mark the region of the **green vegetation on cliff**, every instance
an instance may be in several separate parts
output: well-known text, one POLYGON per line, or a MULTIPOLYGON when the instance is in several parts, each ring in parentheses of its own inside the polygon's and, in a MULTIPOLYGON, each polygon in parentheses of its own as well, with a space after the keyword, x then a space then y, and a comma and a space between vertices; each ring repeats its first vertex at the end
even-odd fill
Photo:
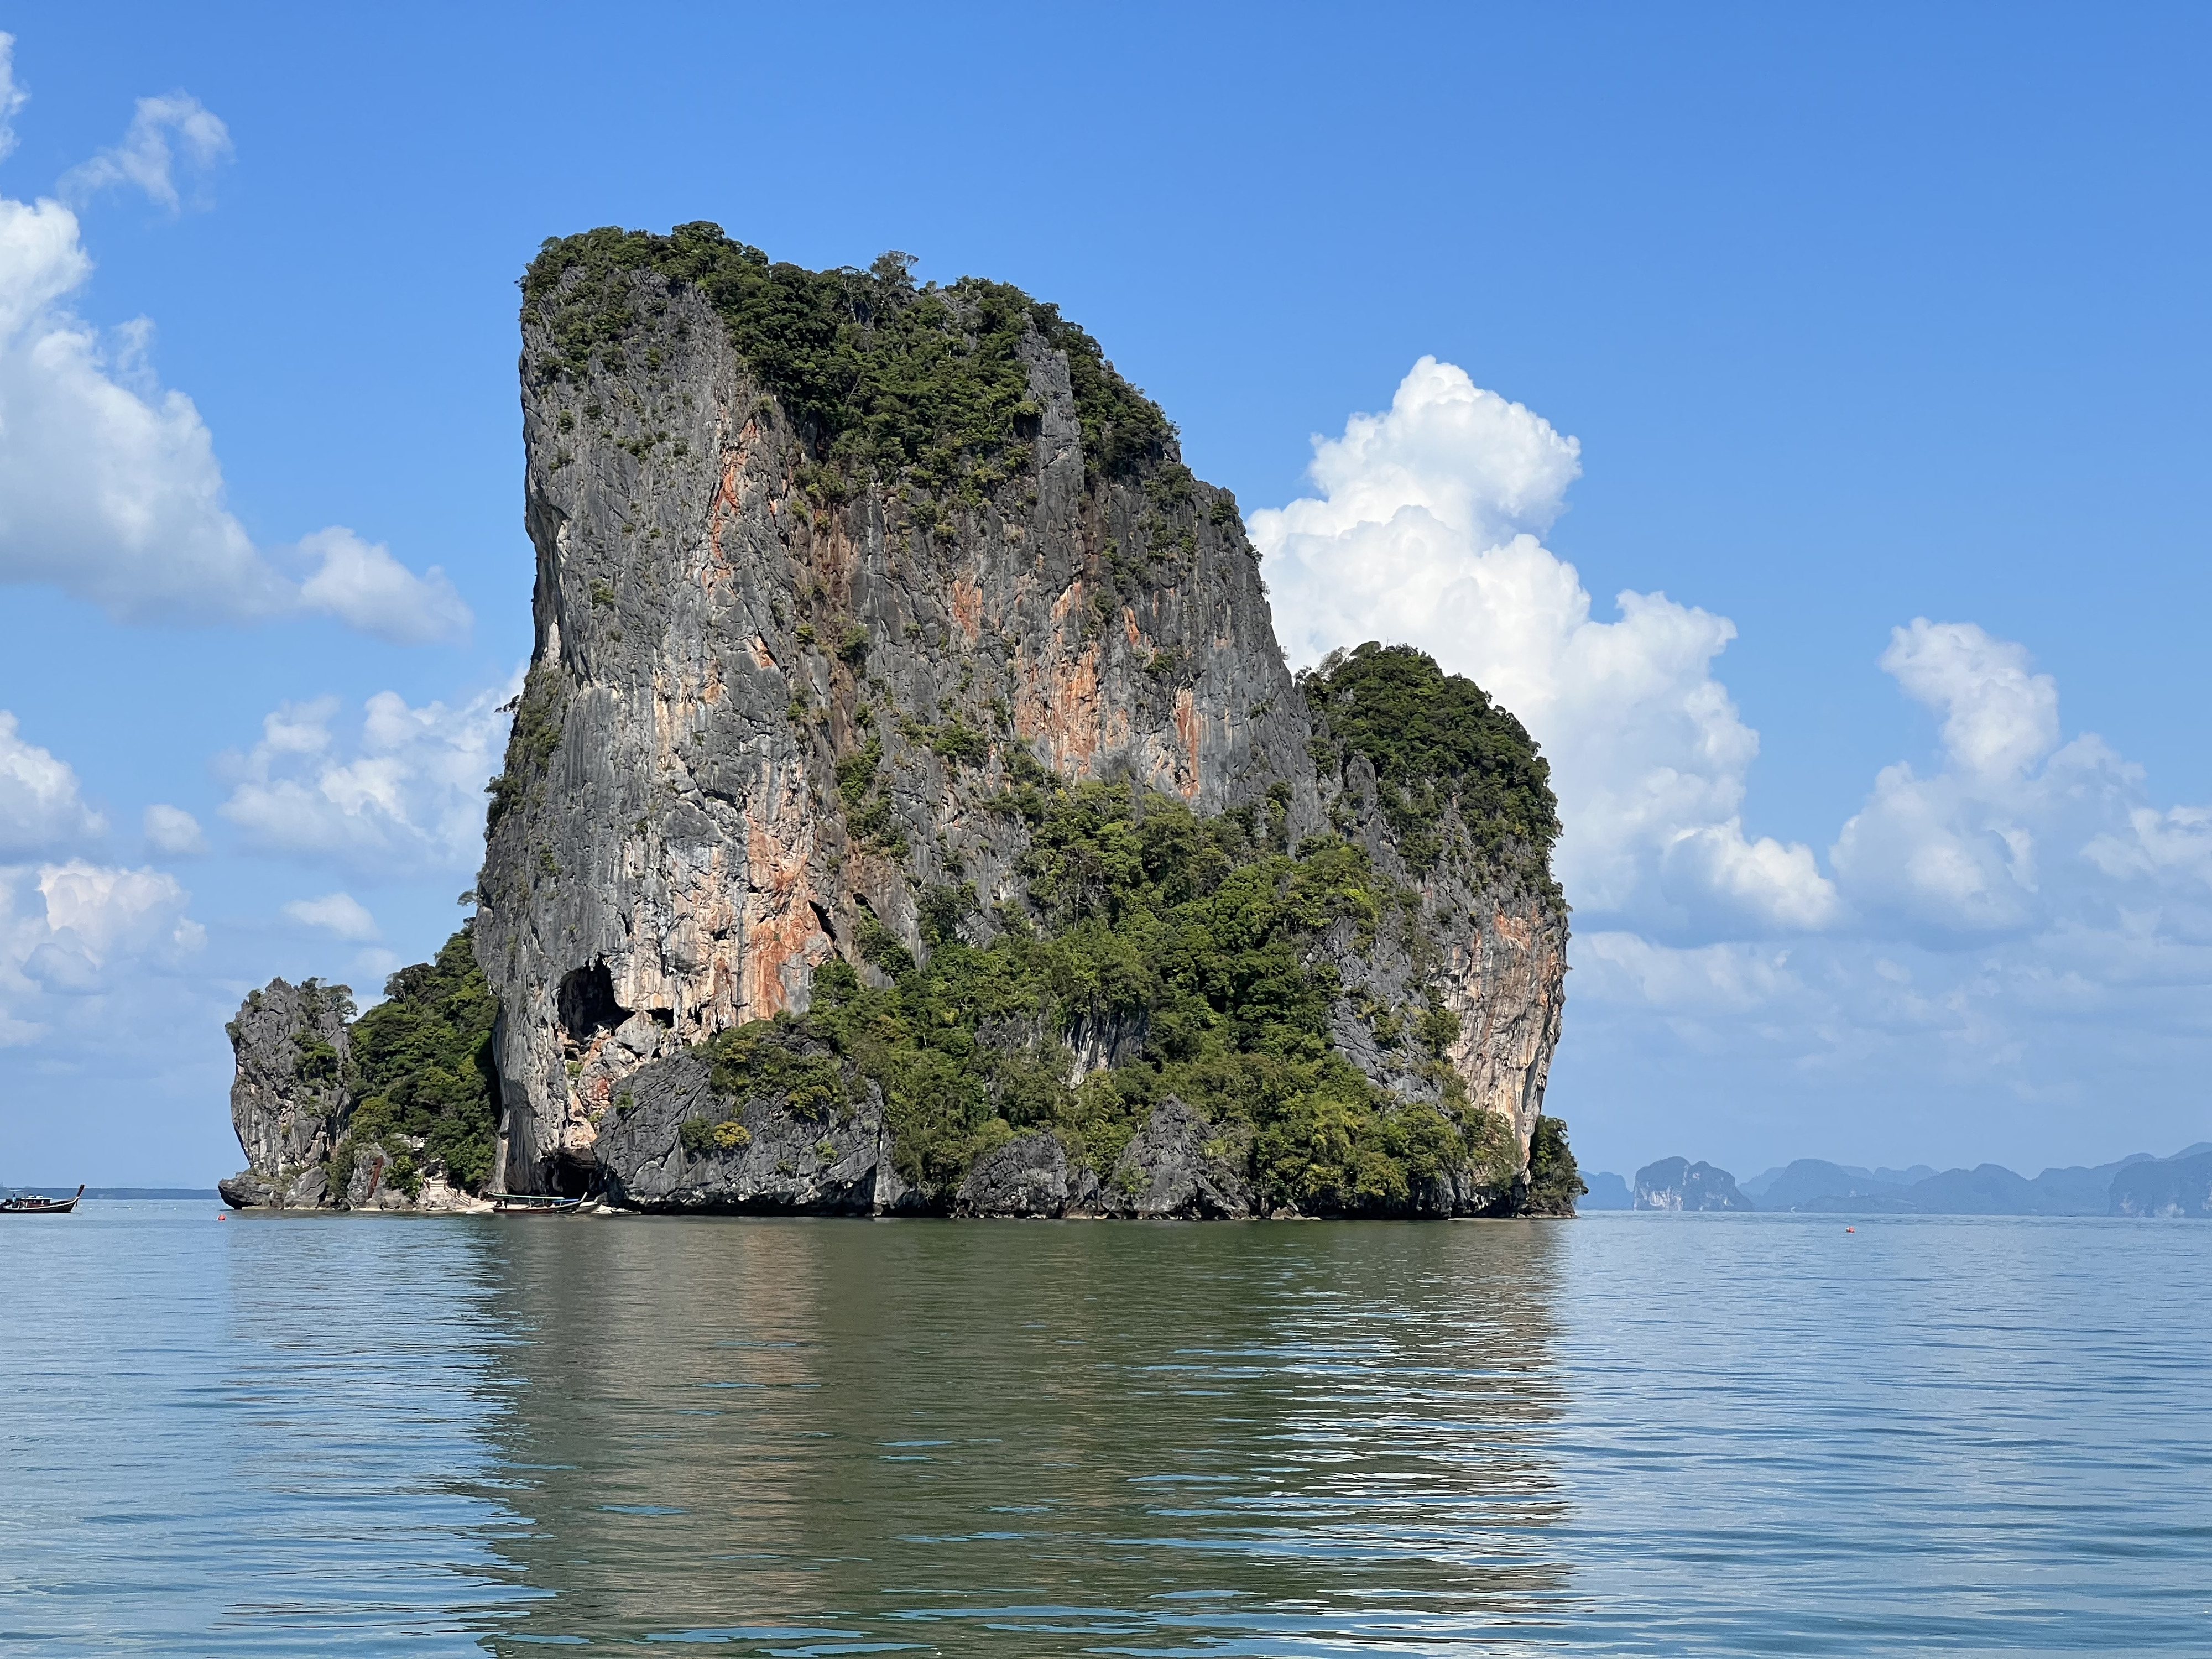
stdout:
MULTIPOLYGON (((1202 819, 1176 799, 1126 786, 1045 782, 1006 801, 1030 819, 1030 913, 1000 915, 1007 931, 980 948, 957 936, 973 893, 934 891, 923 908, 938 939, 921 967, 885 934, 870 955, 894 981, 873 989, 838 960, 817 970, 810 1013, 779 1023, 824 1042, 883 1086, 900 1173, 939 1199, 948 1196, 978 1156, 1016 1133, 1048 1127, 1103 1176, 1160 1098, 1176 1094, 1249 1151, 1264 1198, 1311 1212, 1386 1212, 1407 1206, 1419 1183, 1468 1167, 1503 1177, 1517 1160, 1503 1120, 1468 1107, 1459 1079, 1434 1047, 1407 1056, 1436 1083, 1436 1102, 1394 1099, 1332 1045, 1326 1024, 1339 981, 1314 946, 1334 929, 1356 948, 1405 902, 1358 848, 1330 836, 1280 852, 1249 811, 1202 819), (1071 1087, 1070 1034, 1103 1060, 1071 1087)), ((845 1103, 834 1064, 796 1060, 763 1023, 726 1032, 708 1044, 718 1091, 734 1100, 788 1088, 793 1066, 810 1067, 824 1110, 845 1103)), ((1414 1046, 1443 1035, 1413 1010, 1401 1040, 1414 1046)))
POLYGON ((866 271, 845 267, 820 272, 777 262, 704 222, 678 226, 666 236, 609 227, 547 241, 522 280, 526 320, 544 328, 560 355, 561 372, 580 381, 592 371, 622 373, 638 318, 635 275, 646 271, 697 290, 718 310, 744 363, 814 444, 818 470, 806 482, 819 497, 876 481, 971 505, 1029 471, 1039 412, 1019 348, 1030 331, 1066 356, 1089 470, 1117 476, 1165 455, 1175 430, 1157 405, 1118 375, 1091 335, 1011 285, 966 276, 948 287, 913 283, 908 255, 884 254, 866 271))
POLYGON ((1571 1216, 1575 1212, 1575 1200, 1588 1192, 1570 1146, 1566 1124, 1560 1119, 1540 1115, 1531 1140, 1528 1194, 1526 1206, 1527 1213, 1550 1216, 1571 1216))
MULTIPOLYGON (((1410 867, 1425 870, 1445 851, 1445 810, 1452 806, 1475 852, 1495 862, 1516 860, 1533 871, 1544 871, 1560 829, 1547 763, 1521 722, 1465 677, 1444 674, 1432 658, 1413 647, 1368 642, 1348 653, 1335 653, 1299 679, 1315 723, 1314 749, 1317 763, 1337 771, 1355 754, 1371 764, 1377 779, 1377 799, 1410 867)), ((1542 889, 1556 897, 1557 889, 1546 875, 1542 889)))
POLYGON ((343 1194, 362 1148, 379 1145, 393 1161, 386 1178, 413 1197, 422 1184, 416 1160, 400 1137, 422 1140, 421 1152, 445 1168, 452 1185, 479 1191, 489 1174, 495 1146, 499 1092, 490 1041, 497 1006, 473 957, 470 924, 465 924, 441 949, 434 961, 404 968, 386 979, 385 1000, 351 1025, 350 1115, 327 1172, 333 1193, 343 1194))
POLYGON ((560 739, 568 696, 568 682, 556 664, 542 662, 533 665, 526 676, 523 690, 513 706, 515 712, 501 772, 488 781, 487 836, 496 830, 501 820, 542 781, 560 739))

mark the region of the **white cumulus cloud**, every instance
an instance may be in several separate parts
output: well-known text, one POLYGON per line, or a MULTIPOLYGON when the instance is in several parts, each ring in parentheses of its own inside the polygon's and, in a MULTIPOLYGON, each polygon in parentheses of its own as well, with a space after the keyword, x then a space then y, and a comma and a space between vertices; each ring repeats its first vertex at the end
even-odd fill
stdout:
POLYGON ((465 638, 472 621, 471 611, 437 566, 418 577, 393 558, 383 544, 370 544, 343 527, 331 527, 304 538, 299 547, 303 557, 315 561, 315 568, 300 586, 300 605, 304 611, 329 614, 366 633, 399 644, 422 644, 465 638))
POLYGON ((316 898, 289 901, 282 907, 284 914, 298 922, 328 932, 343 939, 362 942, 375 940, 380 933, 373 915, 348 892, 337 891, 316 898))
POLYGON ((1915 700, 1941 714, 1943 745, 1953 763, 1976 775, 1996 778, 2014 776, 2058 744, 2058 690, 2051 675, 2033 673, 2027 652, 2019 644, 1995 639, 1972 623, 1935 623, 1919 617, 1896 630, 1881 664, 1915 700))
POLYGON ((1930 939, 2028 931, 2109 900, 2108 871, 2094 849, 2116 847, 2143 810, 2142 775, 2092 734, 2061 744, 2057 688, 2051 676, 2033 673, 2027 650, 1969 623, 1931 623, 1923 617, 1895 630, 1881 664, 1909 695, 1939 717, 1944 764, 1927 778, 1903 762, 1881 769, 1866 804, 1842 828, 1830 860, 1848 897, 1877 924, 1930 939))
POLYGON ((357 727, 338 731, 339 702, 335 697, 285 705, 264 718, 262 742, 223 763, 234 777, 234 790, 220 809, 254 847, 383 875, 473 871, 481 861, 486 781, 496 769, 510 722, 500 705, 514 695, 520 681, 453 707, 437 702, 415 708, 389 690, 368 699, 357 727))
POLYGON ((1567 1040, 1554 1073, 1554 1100, 1609 1158, 1742 1152, 1764 1162, 1814 1154, 1865 1162, 1988 1158, 2100 1161, 2143 1145, 2202 1137, 2202 1079, 2212 1058, 2212 805, 2154 800, 2143 773, 2094 734, 2065 732, 2057 685, 2027 650, 1969 622, 1915 619, 1894 630, 1879 665, 1931 719, 1936 762, 1886 765, 1823 854, 1746 831, 1743 811, 1758 741, 1714 672, 1735 625, 1660 592, 1622 592, 1614 620, 1597 620, 1575 570, 1540 543, 1582 462, 1574 441, 1446 364, 1424 358, 1382 414, 1353 416, 1340 437, 1316 439, 1312 496, 1250 516, 1283 641, 1297 665, 1367 639, 1414 644, 1480 684, 1527 724, 1550 758, 1565 830, 1554 863, 1576 914, 1567 1040))
POLYGON ((74 997, 116 990, 137 971, 174 971, 205 944, 204 929, 185 913, 191 896, 172 876, 155 870, 112 867, 74 859, 39 867, 29 886, 39 896, 36 908, 27 903, 23 872, 0 872, 0 1042, 28 1041, 44 1033, 40 1022, 18 1017, 27 998, 44 994, 74 997))
POLYGON ((1662 927, 1701 931, 1747 926, 1784 932, 1827 926, 1840 912, 1837 892, 1807 847, 1746 836, 1740 813, 1758 741, 1711 670, 1735 629, 1729 621, 1655 593, 1620 592, 1618 621, 1596 621, 1575 568, 1539 542, 1579 471, 1579 447, 1534 412, 1477 386, 1460 368, 1424 357, 1403 380, 1387 413, 1352 416, 1340 439, 1316 438, 1310 474, 1321 494, 1250 515, 1281 638, 1296 665, 1367 639, 1415 645, 1481 685, 1523 720, 1548 757, 1565 827, 1556 862, 1572 902, 1662 927))
POLYGON ((47 925, 58 939, 65 939, 100 962, 121 951, 155 956, 194 951, 204 942, 204 929, 182 914, 190 896, 173 876, 155 870, 105 867, 75 859, 40 869, 37 887, 43 898, 47 925))
MULTIPOLYGON (((258 550, 229 509, 211 434, 185 393, 158 387, 144 357, 152 329, 143 319, 103 333, 68 307, 93 269, 75 212, 58 200, 21 201, 0 196, 0 581, 49 584, 128 622, 240 622, 324 613, 381 638, 408 645, 460 636, 471 624, 468 609, 441 572, 419 576, 341 526, 319 531, 275 561, 258 550)), ((222 125, 189 99, 144 100, 126 142, 88 167, 137 183, 173 203, 169 139, 188 156, 214 157, 222 125)))
POLYGON ((102 817, 82 801, 79 781, 72 768, 45 749, 27 742, 19 735, 19 721, 12 713, 0 709, 0 857, 46 851, 78 839, 99 835, 106 828, 102 817))

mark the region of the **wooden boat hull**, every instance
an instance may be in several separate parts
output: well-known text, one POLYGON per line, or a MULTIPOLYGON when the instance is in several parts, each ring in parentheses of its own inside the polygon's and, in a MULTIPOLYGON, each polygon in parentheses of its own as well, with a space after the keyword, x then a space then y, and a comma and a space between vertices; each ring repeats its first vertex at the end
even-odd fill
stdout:
POLYGON ((0 1202, 0 1215, 35 1215, 67 1214, 72 1212, 81 1200, 85 1188, 82 1183, 76 1194, 64 1200, 9 1200, 0 1202))
POLYGON ((581 1198, 564 1200, 546 1196, 523 1194, 495 1194, 494 1209, 495 1213, 515 1214, 567 1215, 577 1212, 585 1200, 581 1198))

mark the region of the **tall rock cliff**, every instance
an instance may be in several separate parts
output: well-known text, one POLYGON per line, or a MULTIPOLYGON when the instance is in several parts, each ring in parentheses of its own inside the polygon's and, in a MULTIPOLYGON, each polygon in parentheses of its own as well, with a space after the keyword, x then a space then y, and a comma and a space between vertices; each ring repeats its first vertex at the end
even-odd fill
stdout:
POLYGON ((665 237, 607 230, 549 244, 526 278, 521 365, 536 643, 502 774, 493 784, 474 948, 498 1004, 499 1181, 672 1207, 1148 1212, 1133 1194, 1171 1190, 1200 1209, 1468 1213, 1527 1205, 1530 1152, 1561 1009, 1566 917, 1546 862, 1556 826, 1543 764, 1516 721, 1414 652, 1366 647, 1296 684, 1274 639, 1257 562, 1232 499, 1182 465, 1172 426, 1054 308, 998 283, 916 288, 896 255, 865 271, 805 272, 695 224, 665 237))

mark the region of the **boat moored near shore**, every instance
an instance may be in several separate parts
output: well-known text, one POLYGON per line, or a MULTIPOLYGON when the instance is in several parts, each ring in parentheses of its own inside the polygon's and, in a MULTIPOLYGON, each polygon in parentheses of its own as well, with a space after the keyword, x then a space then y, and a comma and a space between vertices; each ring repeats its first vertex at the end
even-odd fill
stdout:
POLYGON ((0 1214, 66 1214, 71 1212, 82 1199, 85 1189, 84 1184, 81 1182, 75 1194, 64 1199, 49 1199, 37 1194, 17 1192, 0 1201, 0 1214))

